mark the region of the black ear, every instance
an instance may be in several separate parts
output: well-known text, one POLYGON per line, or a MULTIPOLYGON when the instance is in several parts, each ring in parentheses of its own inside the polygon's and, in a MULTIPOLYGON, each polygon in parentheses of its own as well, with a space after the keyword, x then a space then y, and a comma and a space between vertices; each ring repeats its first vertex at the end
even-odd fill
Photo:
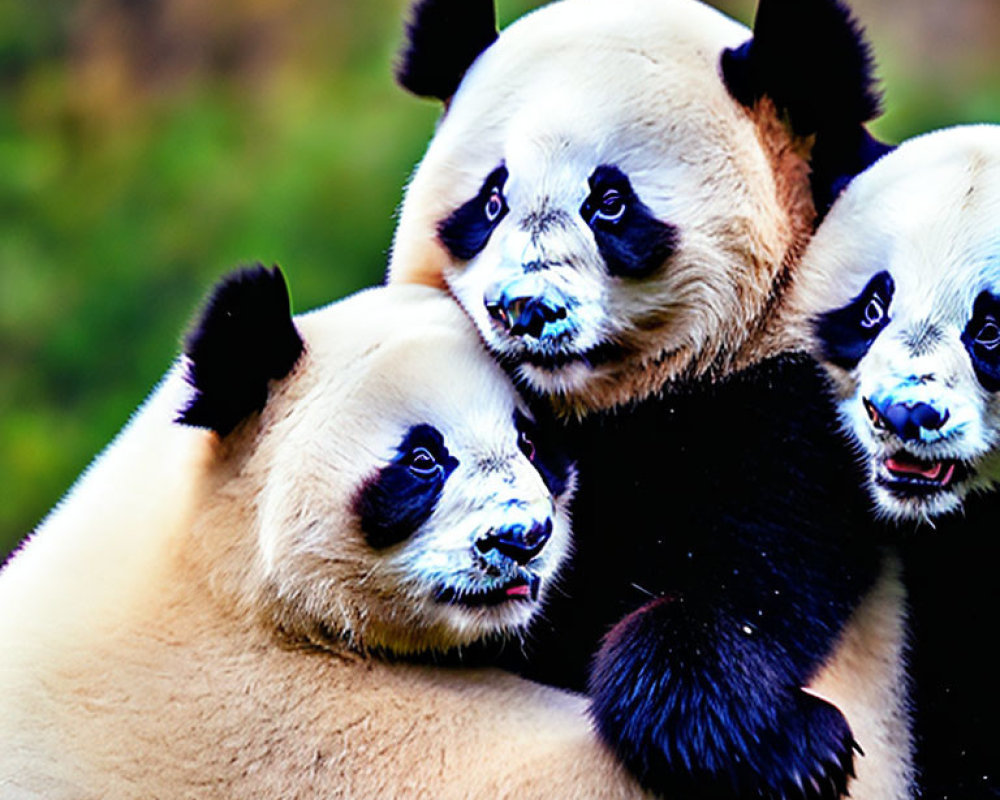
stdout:
POLYGON ((872 119, 880 112, 880 97, 874 87, 872 55, 860 29, 847 8, 836 0, 759 0, 752 38, 738 48, 725 50, 722 57, 722 70, 729 92, 742 104, 749 107, 760 97, 771 97, 780 111, 787 112, 795 133, 808 134, 849 121, 859 123, 872 119))
POLYGON ((829 130, 818 134, 811 155, 812 169, 810 179, 814 203, 819 216, 817 222, 822 219, 842 190, 850 183, 853 178, 895 147, 877 140, 869 134, 863 126, 858 125, 841 131, 829 130))
POLYGON ((186 339, 185 352, 188 359, 187 380, 195 391, 194 398, 178 415, 177 422, 210 429, 224 437, 250 414, 262 410, 267 400, 268 382, 288 375, 303 350, 303 343, 292 321, 289 296, 284 276, 278 267, 269 270, 259 265, 234 272, 221 280, 213 290, 198 322, 186 339))
POLYGON ((721 61, 723 77, 732 97, 749 108, 760 98, 769 97, 787 118, 795 134, 817 136, 813 154, 813 193, 821 215, 845 183, 891 148, 873 139, 862 126, 880 113, 880 94, 876 89, 870 48, 848 8, 837 0, 759 0, 752 38, 739 47, 724 51, 721 61))
POLYGON ((417 96, 437 98, 445 102, 452 97, 465 73, 478 56, 498 38, 494 0, 417 0, 412 9, 410 20, 406 28, 407 41, 401 53, 395 72, 398 83, 417 96))

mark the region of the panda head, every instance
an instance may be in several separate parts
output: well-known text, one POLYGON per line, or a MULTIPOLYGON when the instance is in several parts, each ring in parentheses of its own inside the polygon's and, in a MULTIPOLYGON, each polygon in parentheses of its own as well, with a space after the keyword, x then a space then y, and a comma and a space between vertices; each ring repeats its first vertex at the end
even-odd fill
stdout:
POLYGON ((574 482, 573 466, 537 431, 506 377, 484 350, 472 327, 444 293, 425 287, 380 287, 292 319, 282 275, 259 267, 235 274, 217 288, 187 347, 188 377, 194 392, 178 421, 216 431, 218 452, 201 527, 205 538, 236 529, 249 553, 237 569, 239 589, 250 606, 267 611, 282 630, 317 641, 344 640, 357 649, 407 652, 453 648, 480 638, 519 632, 538 610, 568 549, 567 505, 574 482))
POLYGON ((578 411, 614 406, 656 390, 675 377, 726 367, 741 357, 775 303, 787 270, 812 232, 817 206, 824 207, 845 176, 856 173, 881 147, 867 136, 861 123, 876 113, 868 53, 847 11, 834 0, 762 0, 753 32, 694 0, 562 0, 538 9, 497 34, 490 0, 420 0, 415 7, 397 77, 407 89, 446 101, 446 112, 408 188, 393 248, 390 279, 448 286, 476 324, 489 349, 530 389, 578 411))
POLYGON ((811 319, 816 354, 830 372, 844 426, 858 444, 867 462, 870 490, 880 512, 887 517, 925 519, 959 509, 968 494, 990 487, 1000 478, 1000 227, 1000 126, 971 126, 948 129, 911 140, 858 176, 835 203, 804 256, 796 302, 811 319))

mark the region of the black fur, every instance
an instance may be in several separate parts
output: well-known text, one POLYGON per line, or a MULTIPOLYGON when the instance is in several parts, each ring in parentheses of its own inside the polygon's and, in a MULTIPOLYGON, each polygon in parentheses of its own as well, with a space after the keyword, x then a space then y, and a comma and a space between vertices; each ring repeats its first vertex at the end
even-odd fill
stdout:
POLYGON ((962 340, 969 355, 979 381, 986 390, 992 392, 1000 391, 1000 344, 996 340, 997 327, 1000 322, 1000 296, 984 290, 977 297, 974 303, 972 316, 962 335, 962 340), (991 333, 984 336, 984 326, 989 326, 991 333))
POLYGON ((418 0, 412 8, 411 17, 406 29, 406 43, 398 61, 395 72, 398 83, 404 88, 418 96, 436 98, 446 102, 454 94, 465 73, 479 55, 498 38, 494 0, 418 0))
POLYGON ((844 369, 853 369, 865 355, 878 335, 891 319, 889 314, 895 286, 891 275, 885 270, 873 276, 863 290, 845 306, 819 315, 813 323, 814 333, 821 347, 823 359, 844 369), (881 317, 875 318, 872 309, 877 307, 882 313, 881 317))
POLYGON ((476 195, 453 212, 438 225, 438 236, 440 241, 456 259, 465 260, 473 259, 486 245, 493 231, 509 210, 502 192, 508 177, 508 170, 502 164, 487 176, 476 195), (499 213, 491 219, 487 214, 487 205, 495 194, 499 201, 499 213))
POLYGON ((812 189, 821 216, 848 180, 891 148, 871 138, 862 126, 880 113, 880 97, 874 86, 872 55, 860 29, 845 5, 835 0, 760 0, 754 24, 753 37, 741 46, 724 51, 721 61, 723 76, 731 95, 748 108, 765 95, 773 100, 780 113, 786 113, 793 130, 802 135, 817 134, 812 157, 812 189))
POLYGON ((895 148, 872 137, 864 127, 845 125, 840 128, 831 128, 817 136, 810 159, 811 168, 810 179, 814 203, 821 219, 829 209, 840 193, 854 177, 895 148))
POLYGON ((280 379, 289 373, 301 355, 303 343, 292 321, 289 296, 284 276, 278 267, 269 270, 258 264, 235 272, 220 281, 213 290, 198 323, 186 339, 185 353, 188 359, 187 380, 195 391, 193 400, 178 414, 177 421, 191 426, 209 428, 224 437, 250 414, 262 410, 267 401, 269 381, 280 379))
POLYGON ((559 442, 549 429, 540 427, 517 410, 514 416, 515 425, 519 433, 519 445, 522 451, 539 473, 551 494, 557 498, 562 497, 565 492, 574 473, 574 465, 559 442))
POLYGON ((589 179, 591 193, 580 208, 580 214, 592 229, 598 249, 611 274, 616 276, 638 278, 647 276, 661 266, 678 245, 679 235, 675 227, 656 218, 652 212, 636 195, 627 176, 616 167, 609 165, 598 166, 589 179), (611 220, 603 209, 610 201, 618 212, 611 220))
POLYGON ((1000 552, 997 522, 1000 517, 1000 494, 994 493, 969 499, 963 512, 934 520, 934 529, 924 526, 907 534, 901 546, 910 611, 911 645, 909 664, 915 713, 916 765, 923 798, 969 800, 1000 798, 1000 693, 997 689, 995 641, 990 633, 1000 601, 996 570, 1000 552))
POLYGON ((432 514, 439 500, 447 479, 458 465, 458 460, 449 453, 441 433, 431 425, 421 424, 410 428, 397 448, 396 456, 363 485, 354 503, 367 542, 372 548, 380 549, 396 544, 410 537, 432 514))
POLYGON ((852 764, 851 733, 840 711, 799 691, 824 662, 853 609, 873 584, 882 560, 861 487, 863 475, 836 430, 835 412, 816 367, 802 356, 787 356, 714 383, 706 380, 616 413, 594 415, 563 430, 579 470, 579 485, 572 511, 576 549, 562 588, 533 630, 526 663, 508 664, 531 677, 578 690, 589 687, 597 730, 645 784, 674 798, 825 798, 843 785, 852 764))

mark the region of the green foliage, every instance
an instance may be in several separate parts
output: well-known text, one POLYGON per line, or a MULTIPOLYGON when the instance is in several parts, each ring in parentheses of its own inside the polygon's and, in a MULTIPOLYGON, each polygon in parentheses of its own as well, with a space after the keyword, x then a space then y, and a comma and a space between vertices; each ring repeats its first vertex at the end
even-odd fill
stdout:
POLYGON ((291 60, 266 77, 266 85, 248 85, 246 77, 199 73, 165 94, 142 94, 142 87, 109 117, 74 103, 74 65, 65 50, 34 29, 66 21, 22 11, 35 6, 21 3, 19 20, 29 41, 15 48, 11 34, 0 40, 0 69, 12 64, 0 89, 0 446, 0 556, 28 532, 128 418, 177 353, 181 335, 204 293, 225 270, 246 262, 281 263, 290 280, 296 311, 314 307, 381 280, 402 188, 434 126, 438 107, 406 97, 393 85, 390 68, 399 26, 399 8, 385 9, 365 48, 352 36, 334 72, 291 60))
MULTIPOLYGON (((203 294, 225 270, 244 262, 280 263, 289 277, 296 311, 312 308, 382 279, 401 189, 433 130, 438 107, 406 96, 392 83, 391 64, 400 33, 405 0, 260 0, 256 3, 94 0, 0 0, 0 488, 0 557, 30 530, 127 419, 177 353, 181 334, 203 294), (141 25, 114 39, 118 15, 168 7, 186 9, 193 20, 135 41, 141 25), (210 14, 215 38, 208 41, 196 14, 210 14)), ((894 140, 934 126, 971 119, 995 119, 1000 97, 997 81, 967 92, 946 72, 912 73, 910 63, 880 49, 890 111, 878 132, 894 140)), ((500 0, 502 21, 512 20, 536 3, 530 0, 500 0)), ((730 0, 728 10, 747 21, 753 0, 730 0)), ((876 8, 874 0, 857 0, 859 17, 876 8)), ((882 30, 870 28, 877 46, 882 30)))

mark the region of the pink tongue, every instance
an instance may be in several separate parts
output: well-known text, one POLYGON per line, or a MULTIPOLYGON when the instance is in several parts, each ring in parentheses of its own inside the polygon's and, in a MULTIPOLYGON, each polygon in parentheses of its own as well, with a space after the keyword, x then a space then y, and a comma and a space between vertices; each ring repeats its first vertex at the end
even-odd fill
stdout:
POLYGON ((931 467, 924 467, 919 464, 903 461, 899 461, 893 458, 888 458, 885 462, 886 467, 893 472, 919 475, 927 479, 936 481, 939 477, 943 468, 942 462, 935 462, 931 467))
POLYGON ((528 596, 530 593, 530 587, 526 584, 520 584, 509 588, 505 591, 507 596, 528 596))

